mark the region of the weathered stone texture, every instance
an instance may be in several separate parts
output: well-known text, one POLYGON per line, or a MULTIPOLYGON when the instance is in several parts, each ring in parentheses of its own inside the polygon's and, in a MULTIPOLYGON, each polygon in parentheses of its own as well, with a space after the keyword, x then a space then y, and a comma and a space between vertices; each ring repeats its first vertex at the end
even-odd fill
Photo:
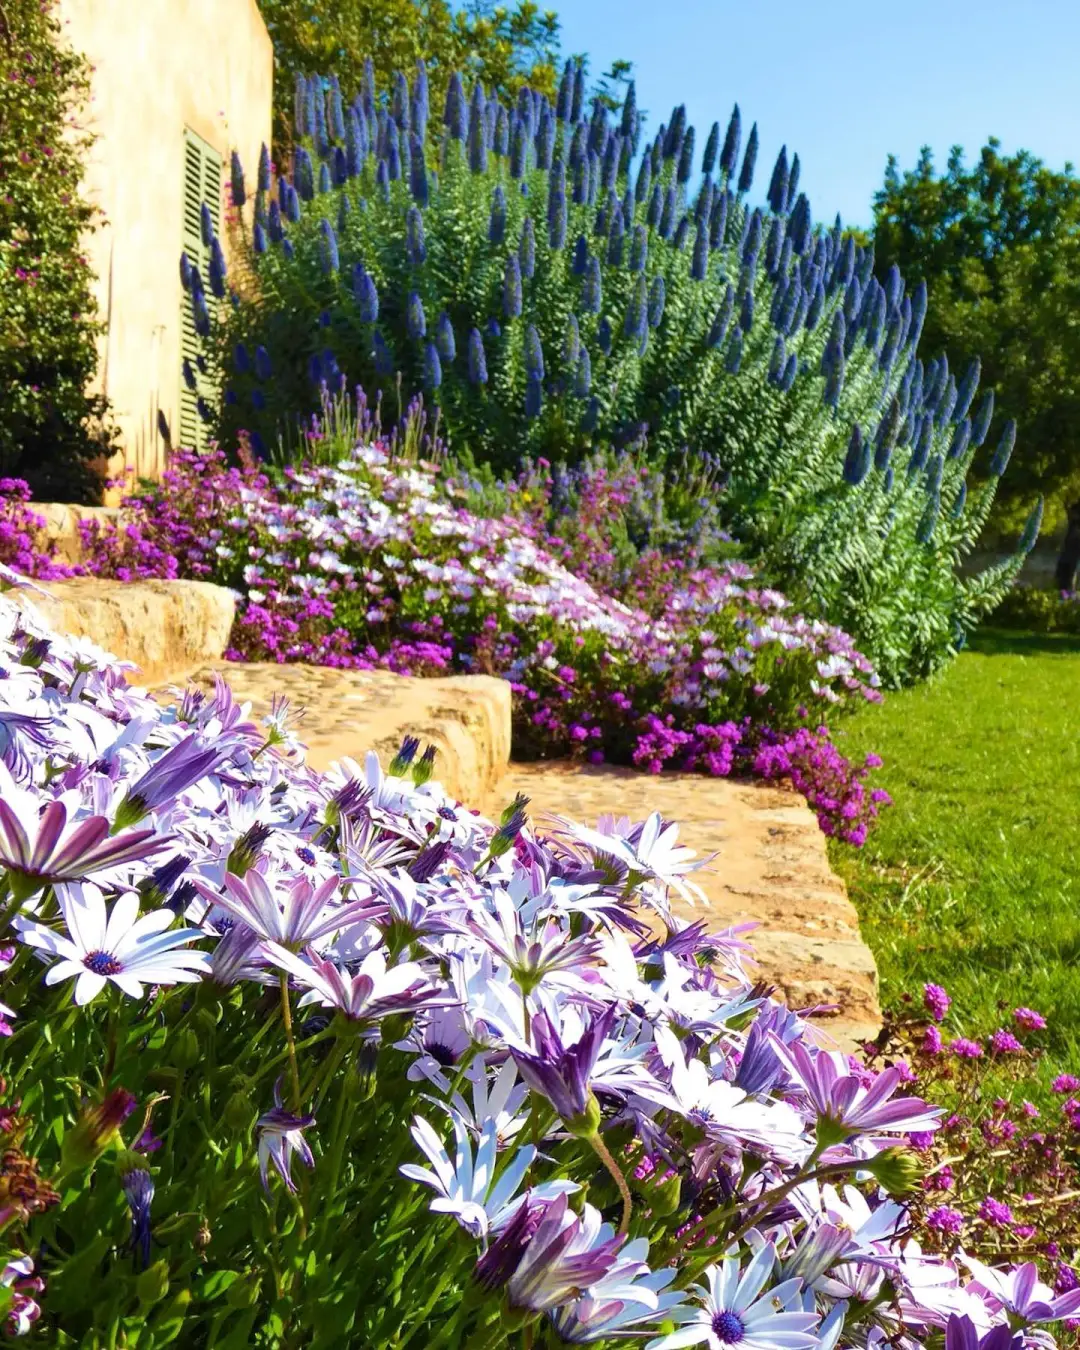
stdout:
POLYGON ((226 649, 235 613, 235 599, 231 591, 209 583, 194 581, 147 581, 124 583, 93 578, 76 578, 68 581, 43 583, 49 599, 27 592, 30 601, 50 626, 63 633, 87 637, 106 650, 139 666, 130 682, 148 686, 167 680, 182 679, 209 658, 220 658, 226 649))
POLYGON ((511 696, 508 682, 489 676, 462 676, 420 680, 380 671, 360 671, 268 663, 245 664, 221 662, 205 665, 192 676, 194 682, 208 688, 217 672, 227 679, 239 699, 251 700, 256 716, 267 712, 275 694, 287 698, 294 710, 305 709, 303 719, 294 726, 307 747, 307 761, 319 771, 344 755, 361 760, 369 749, 377 750, 384 765, 393 757, 406 733, 438 747, 435 775, 448 791, 471 806, 486 798, 506 771, 510 758, 511 696))

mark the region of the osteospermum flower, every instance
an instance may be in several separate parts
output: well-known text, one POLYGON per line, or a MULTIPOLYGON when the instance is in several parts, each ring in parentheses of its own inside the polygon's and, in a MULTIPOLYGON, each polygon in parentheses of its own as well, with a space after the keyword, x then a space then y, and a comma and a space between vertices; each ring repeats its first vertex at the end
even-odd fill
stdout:
MULTIPOLYGON (((584 1205, 580 1216, 569 1209, 565 1193, 543 1207, 529 1203, 518 1207, 513 1221, 490 1246, 477 1265, 477 1281, 489 1291, 504 1287, 509 1308, 521 1311, 544 1312, 567 1303, 592 1286, 600 1283, 620 1264, 624 1281, 649 1272, 645 1260, 619 1261, 626 1243, 589 1203, 584 1205)), ((648 1296, 643 1289, 641 1302, 648 1296)))
POLYGON ((1035 1263, 1026 1263, 1009 1270, 992 1268, 970 1256, 960 1258, 970 1270, 976 1284, 988 1295, 992 1305, 1027 1324, 1053 1321, 1072 1316, 1080 1311, 1080 1287, 1056 1295, 1050 1287, 1039 1280, 1035 1263))
POLYGON ((168 846, 168 837, 155 837, 155 830, 142 830, 111 836, 112 823, 103 814, 72 819, 76 799, 53 799, 42 810, 38 794, 18 788, 5 766, 0 762, 0 866, 6 868, 13 895, 26 900, 45 885, 85 879, 89 875, 126 862, 144 859, 168 846))
POLYGON ((197 879, 192 882, 203 899, 254 931, 263 939, 294 949, 313 943, 358 922, 371 912, 371 903, 365 899, 334 905, 330 903, 339 890, 341 878, 334 874, 315 887, 305 878, 267 876, 253 869, 242 878, 226 874, 224 893, 197 879))
POLYGON ((736 1257, 730 1256, 705 1271, 706 1284, 693 1287, 702 1304, 673 1310, 668 1316, 680 1324, 676 1329, 649 1342, 645 1350, 677 1350, 704 1343, 714 1350, 737 1345, 743 1350, 810 1350, 819 1343, 813 1331, 819 1320, 817 1312, 789 1311, 784 1307, 800 1289, 801 1281, 793 1278, 767 1289, 777 1259, 773 1245, 763 1244, 743 1272, 736 1257))
POLYGON ((300 999, 301 1006, 314 1002, 336 1008, 352 1021, 374 1022, 386 1016, 412 1012, 418 1007, 435 1002, 440 997, 422 966, 411 961, 388 967, 385 953, 379 949, 368 952, 354 976, 340 969, 332 962, 322 960, 309 948, 306 961, 276 943, 268 943, 265 948, 268 959, 292 976, 310 991, 300 999))
POLYGON ((295 1192, 296 1186, 291 1175, 291 1159, 294 1151, 309 1169, 314 1167, 314 1158, 310 1148, 303 1136, 303 1131, 314 1124, 315 1118, 311 1115, 298 1116, 282 1107, 281 1084, 279 1079, 274 1088, 274 1107, 258 1119, 258 1158, 261 1182, 269 1195, 269 1166, 271 1162, 290 1191, 295 1192))
POLYGON ((199 981, 209 970, 209 954, 196 950, 181 950, 204 935, 199 929, 172 929, 176 917, 170 909, 158 909, 140 917, 138 895, 132 891, 121 894, 108 914, 101 889, 91 884, 58 888, 58 898, 68 937, 25 917, 17 920, 19 940, 59 960, 46 972, 45 981, 50 985, 75 977, 74 1000, 80 1006, 96 998, 110 981, 130 997, 141 998, 146 984, 161 985, 199 981))
MULTIPOLYGON (((455 1148, 453 1162, 439 1137, 429 1123, 420 1117, 415 1118, 411 1130, 413 1139, 432 1164, 431 1169, 411 1164, 404 1165, 399 1169, 406 1177, 431 1187, 437 1194, 430 1207, 434 1211, 452 1214, 461 1226, 478 1239, 504 1227, 527 1197, 516 1194, 538 1151, 532 1144, 521 1146, 496 1178, 498 1139, 497 1123, 492 1118, 484 1122, 475 1156, 464 1120, 451 1110, 455 1148)), ((532 1202, 543 1202, 580 1189, 576 1183, 561 1178, 530 1188, 527 1198, 532 1202)))
POLYGON ((915 1097, 893 1097, 903 1077, 895 1067, 882 1070, 867 1087, 862 1076, 851 1072, 847 1057, 835 1052, 819 1052, 813 1055, 800 1043, 785 1044, 774 1035, 774 1050, 792 1074, 797 1084, 806 1094, 818 1117, 819 1136, 831 1137, 835 1143, 858 1134, 907 1133, 938 1128, 942 1111, 915 1097))

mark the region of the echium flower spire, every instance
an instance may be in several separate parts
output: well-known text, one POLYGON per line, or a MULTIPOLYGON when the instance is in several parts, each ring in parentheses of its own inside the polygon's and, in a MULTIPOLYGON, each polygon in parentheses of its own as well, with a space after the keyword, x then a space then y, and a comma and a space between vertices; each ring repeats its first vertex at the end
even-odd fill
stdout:
POLYGON ((561 121, 566 122, 570 121, 573 94, 574 78, 574 63, 572 58, 568 58, 565 63, 558 90, 556 105, 556 116, 561 121))
POLYGON ((693 171, 693 163, 695 136, 695 129, 691 126, 686 130, 681 146, 676 176, 679 183, 685 183, 689 181, 693 171))
POLYGON ((639 125, 635 81, 631 79, 627 84, 621 115, 620 132, 624 139, 630 141, 632 148, 636 148, 639 125))
POLYGON ((479 386, 487 383, 488 375, 482 336, 478 329, 474 327, 470 332, 467 349, 468 376, 471 384, 479 386))
POLYGON ((701 168, 702 174, 706 176, 710 175, 716 165, 720 141, 720 126, 718 121, 713 122, 703 153, 701 168))
POLYGON ((535 239, 535 232, 532 217, 527 215, 523 222, 519 244, 518 252, 521 274, 524 279, 529 280, 534 276, 536 262, 535 239))
POLYGON ((566 180, 564 162, 560 154, 550 169, 548 188, 547 217, 549 244, 552 249, 560 251, 566 242, 567 220, 566 180))
POLYGON ((737 187, 739 194, 744 194, 749 191, 753 181, 759 142, 756 121, 752 127, 748 140, 738 181, 737 187))
POLYGON ((741 116, 738 104, 735 104, 726 132, 723 146, 720 157, 720 167, 723 173, 729 178, 733 176, 738 162, 741 142, 741 116))
POLYGON ((786 144, 781 149, 775 163, 767 193, 767 198, 769 205, 774 212, 779 215, 785 210, 788 195, 789 173, 786 144))
POLYGON ((429 107, 429 88, 426 65, 422 57, 417 60, 416 72, 413 83, 410 113, 410 125, 413 132, 423 142, 426 136, 429 107))
POLYGON ((502 298, 504 318, 513 320, 522 314, 522 284, 519 258, 516 253, 511 253, 506 257, 502 298))
POLYGON ((443 120, 451 138, 463 142, 466 136, 467 118, 466 101, 460 72, 454 71, 451 75, 447 90, 443 120))
POLYGON ((505 194, 501 184, 496 184, 492 197, 488 227, 488 241, 496 246, 502 243, 505 234, 507 215, 507 210, 505 194))
POLYGON ((230 187, 233 206, 238 208, 244 205, 246 201, 246 192, 243 167, 238 153, 233 149, 230 159, 230 187))
POLYGON ((870 470, 872 445, 869 440, 864 438, 860 427, 857 423, 853 428, 845 458, 843 469, 843 478, 850 486, 858 486, 863 482, 870 470))
POLYGON ((405 248, 407 261, 413 266, 418 266, 426 260, 427 253, 422 214, 417 207, 411 206, 408 210, 406 216, 406 237, 405 248))

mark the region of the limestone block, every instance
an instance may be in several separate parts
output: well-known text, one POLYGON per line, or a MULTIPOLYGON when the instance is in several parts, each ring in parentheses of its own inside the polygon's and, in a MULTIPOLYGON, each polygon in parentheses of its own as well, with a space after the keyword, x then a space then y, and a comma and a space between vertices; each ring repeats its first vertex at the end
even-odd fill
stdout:
POLYGON ((119 515, 119 509, 62 503, 44 503, 30 502, 29 509, 45 519, 46 524, 39 534, 39 540, 43 550, 50 543, 55 544, 57 561, 74 564, 82 560, 83 552, 79 526, 80 521, 95 521, 104 526, 117 523, 119 515))
POLYGON ((251 701, 256 717, 268 711, 275 694, 288 699, 294 712, 304 709, 303 719, 294 722, 297 734, 307 747, 307 762, 319 771, 345 755, 361 761, 369 749, 377 751, 385 767, 406 735, 414 735, 438 748, 434 775, 452 795, 470 808, 480 808, 506 770, 510 757, 511 693, 508 682, 491 676, 459 676, 440 678, 414 678, 381 671, 342 670, 316 666, 221 662, 206 665, 192 676, 194 684, 210 688, 216 672, 227 680, 238 698, 251 701))
POLYGON ((207 582, 153 580, 127 583, 96 578, 79 578, 44 584, 48 599, 31 592, 11 592, 12 596, 24 595, 52 628, 61 633, 87 637, 117 657, 135 663, 139 669, 129 677, 133 684, 150 685, 183 677, 208 660, 219 659, 226 649, 235 613, 235 598, 230 590, 207 582))
POLYGON ((679 825, 679 841, 713 862, 690 877, 705 891, 707 909, 672 897, 673 912, 686 921, 705 919, 713 931, 744 922, 759 925, 749 936, 760 974, 794 1008, 839 1005, 814 1019, 825 1037, 848 1048, 875 1035, 880 1027, 876 969, 872 954, 860 939, 858 917, 839 878, 830 869, 823 833, 802 795, 775 785, 674 773, 655 776, 624 768, 544 762, 513 765, 484 814, 491 815, 518 791, 532 799, 528 814, 542 833, 545 814, 558 814, 592 825, 602 813, 642 820, 653 810, 679 825))

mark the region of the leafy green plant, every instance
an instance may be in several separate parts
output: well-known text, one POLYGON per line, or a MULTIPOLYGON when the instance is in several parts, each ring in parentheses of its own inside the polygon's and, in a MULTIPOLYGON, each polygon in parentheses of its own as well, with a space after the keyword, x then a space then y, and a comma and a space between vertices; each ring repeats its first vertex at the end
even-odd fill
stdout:
POLYGON ((1075 592, 1051 590, 1025 585, 1018 585, 1011 590, 995 613, 994 620, 996 626, 1046 633, 1080 634, 1080 596, 1075 592))
POLYGON ((72 116, 88 92, 85 61, 62 44, 60 26, 51 5, 35 0, 7 0, 0 24, 0 50, 4 56, 5 76, 0 83, 0 471, 21 475, 39 496, 69 500, 94 498, 101 484, 94 462, 109 451, 110 437, 104 426, 105 400, 86 391, 97 365, 95 338, 97 334, 90 272, 80 239, 95 215, 76 189, 89 137, 70 128, 72 116))
MULTIPOLYGON (((647 442, 653 463, 708 452, 726 484, 718 502, 722 522, 804 610, 844 626, 892 684, 925 676, 943 664, 1005 592, 1039 530, 1037 506, 1014 557, 966 582, 954 570, 981 530, 1012 449, 1014 428, 1006 424, 984 487, 967 501, 966 474, 991 425, 992 394, 976 403, 978 363, 957 383, 943 358, 924 368, 915 353, 927 302, 924 286, 908 297, 898 270, 882 285, 872 276, 873 256, 836 226, 815 228, 796 164, 782 153, 772 174, 766 211, 747 206, 758 146, 754 128, 740 160, 741 116, 736 107, 723 140, 715 123, 700 163, 700 185, 691 192, 696 142, 681 108, 636 160, 640 127, 632 83, 616 127, 599 97, 585 118, 582 69, 569 62, 555 104, 525 89, 512 110, 456 79, 450 83, 436 152, 423 68, 380 100, 370 78, 347 110, 336 87, 310 80, 297 104, 306 142, 295 152, 292 175, 272 185, 268 163, 260 166, 254 227, 233 304, 210 316, 204 279, 185 263, 197 324, 227 392, 217 429, 227 445, 247 431, 255 448, 301 441, 302 418, 318 409, 323 386, 362 383, 397 403, 419 387, 435 402, 452 449, 505 472, 529 456, 576 463, 596 448, 647 442)), ((223 297, 229 286, 219 268, 209 287, 223 297)))

